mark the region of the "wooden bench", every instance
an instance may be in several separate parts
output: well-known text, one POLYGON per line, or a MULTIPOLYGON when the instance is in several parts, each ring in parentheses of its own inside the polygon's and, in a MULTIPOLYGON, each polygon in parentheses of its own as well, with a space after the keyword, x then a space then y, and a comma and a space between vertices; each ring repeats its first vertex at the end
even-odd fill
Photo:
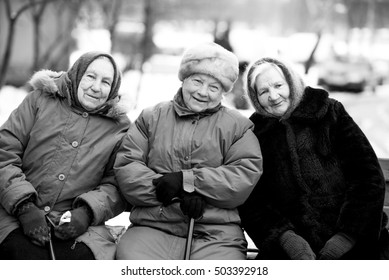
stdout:
MULTIPOLYGON (((386 184, 386 189, 384 207, 384 211, 388 216, 389 218, 389 158, 380 158, 379 161, 382 170, 385 178, 386 184)), ((118 241, 123 233, 125 232, 126 228, 125 226, 109 226, 107 225, 111 232, 114 236, 116 241, 118 241)), ((248 238, 249 247, 247 253, 247 259, 255 259, 256 255, 257 255, 258 251, 254 244, 248 236, 246 235, 247 240, 248 238)))
POLYGON ((384 205, 384 211, 388 216, 389 218, 389 158, 382 158, 378 160, 380 161, 379 162, 385 178, 386 184, 386 189, 384 205))

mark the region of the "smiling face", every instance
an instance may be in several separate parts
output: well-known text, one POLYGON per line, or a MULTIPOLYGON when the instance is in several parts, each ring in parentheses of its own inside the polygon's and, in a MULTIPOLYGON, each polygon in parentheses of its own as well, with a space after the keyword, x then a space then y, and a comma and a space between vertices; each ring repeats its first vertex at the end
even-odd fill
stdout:
POLYGON ((215 107, 221 102, 223 90, 220 82, 214 78, 208 75, 204 74, 194 74, 184 80, 182 87, 183 99, 187 107, 194 112, 201 112, 215 107))
POLYGON ((112 64, 108 58, 104 57, 99 57, 90 64, 82 77, 78 87, 77 94, 78 99, 82 106, 84 108, 89 111, 94 109, 103 104, 107 101, 112 85, 114 77, 114 68, 112 64))
POLYGON ((272 64, 266 63, 267 64, 260 65, 257 70, 258 70, 254 85, 260 105, 269 113, 277 117, 281 117, 285 114, 291 103, 290 96, 290 89, 288 84, 280 68, 272 64))

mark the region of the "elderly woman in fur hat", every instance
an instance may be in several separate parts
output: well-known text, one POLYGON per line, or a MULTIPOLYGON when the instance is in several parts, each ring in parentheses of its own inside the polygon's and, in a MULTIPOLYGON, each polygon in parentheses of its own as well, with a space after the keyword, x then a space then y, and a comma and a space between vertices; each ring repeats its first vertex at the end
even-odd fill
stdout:
POLYGON ((142 112, 124 139, 118 153, 115 165, 115 172, 121 191, 129 203, 133 206, 130 217, 131 225, 118 244, 117 259, 183 259, 189 220, 195 218, 191 259, 245 259, 247 244, 241 228, 237 207, 245 201, 261 175, 262 169, 262 159, 259 144, 252 130, 253 126, 251 122, 237 112, 221 105, 223 93, 230 91, 238 76, 238 60, 235 55, 218 45, 212 43, 198 45, 186 50, 181 61, 178 76, 182 84, 172 101, 161 103, 142 112))
POLYGON ((349 115, 341 103, 329 97, 325 90, 305 86, 303 81, 293 69, 281 61, 271 58, 263 58, 252 64, 247 73, 247 91, 256 111, 250 118, 255 125, 254 131, 260 143, 264 161, 264 172, 257 185, 247 201, 240 209, 243 226, 259 249, 258 258, 265 259, 373 259, 380 258, 381 241, 387 238, 388 233, 384 228, 387 219, 382 213, 385 191, 385 182, 375 153, 362 131, 349 115))
POLYGON ((120 73, 113 58, 107 53, 90 52, 82 55, 68 71, 59 73, 46 70, 36 72, 30 82, 33 89, 0 129, 0 259, 51 259, 48 243, 51 239, 56 259, 113 259, 116 251, 115 241, 104 225, 105 221, 121 213, 126 205, 117 188, 113 170, 114 158, 121 139, 129 127, 129 120, 118 103, 119 98, 118 93, 121 78, 120 73), (48 220, 54 225, 51 235, 48 220))

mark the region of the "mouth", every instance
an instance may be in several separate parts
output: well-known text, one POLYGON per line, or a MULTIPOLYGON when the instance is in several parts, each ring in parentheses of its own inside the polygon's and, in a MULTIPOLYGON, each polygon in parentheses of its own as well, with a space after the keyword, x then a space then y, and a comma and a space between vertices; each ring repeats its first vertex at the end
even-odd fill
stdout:
POLYGON ((194 99, 198 102, 202 103, 206 103, 209 101, 205 100, 201 100, 195 97, 192 98, 194 99))
POLYGON ((282 105, 283 104, 283 100, 279 100, 281 101, 277 101, 272 104, 273 107, 278 107, 282 105))
POLYGON ((99 98, 95 96, 88 94, 86 94, 87 97, 93 100, 97 100, 95 101, 99 100, 99 98))

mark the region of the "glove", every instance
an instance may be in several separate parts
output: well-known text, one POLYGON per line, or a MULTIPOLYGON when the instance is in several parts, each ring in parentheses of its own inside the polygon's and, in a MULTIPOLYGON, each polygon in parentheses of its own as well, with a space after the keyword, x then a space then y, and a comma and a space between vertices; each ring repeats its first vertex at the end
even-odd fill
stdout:
POLYGON ((190 193, 183 191, 182 198, 180 204, 181 211, 190 218, 198 219, 202 216, 206 204, 205 201, 201 195, 194 192, 190 193))
POLYGON ((23 229, 24 234, 29 237, 32 242, 33 243, 39 246, 45 246, 49 242, 50 238, 50 229, 47 224, 45 217, 45 212, 37 207, 30 199, 21 203, 17 208, 15 214, 20 222, 23 229))
POLYGON ((163 203, 164 206, 169 205, 171 202, 173 198, 178 197, 183 187, 183 176, 182 172, 171 172, 173 173, 168 173, 157 179, 153 179, 153 183, 156 187, 156 195, 158 200, 163 203))
POLYGON ((288 230, 281 235, 280 240, 280 244, 283 249, 292 260, 312 260, 316 259, 316 255, 315 254, 312 250, 309 244, 305 239, 298 235, 293 231, 292 230, 288 230))
POLYGON ((54 232, 55 236, 62 240, 73 239, 77 237, 86 232, 91 222, 93 215, 91 211, 86 205, 76 208, 70 211, 71 214, 71 218, 70 222, 61 225, 56 227, 54 232))
POLYGON ((333 237, 329 239, 321 250, 319 254, 319 259, 324 260, 331 260, 340 259, 342 256, 353 248, 356 242, 355 239, 348 235, 343 233, 338 233, 333 236, 333 237))

